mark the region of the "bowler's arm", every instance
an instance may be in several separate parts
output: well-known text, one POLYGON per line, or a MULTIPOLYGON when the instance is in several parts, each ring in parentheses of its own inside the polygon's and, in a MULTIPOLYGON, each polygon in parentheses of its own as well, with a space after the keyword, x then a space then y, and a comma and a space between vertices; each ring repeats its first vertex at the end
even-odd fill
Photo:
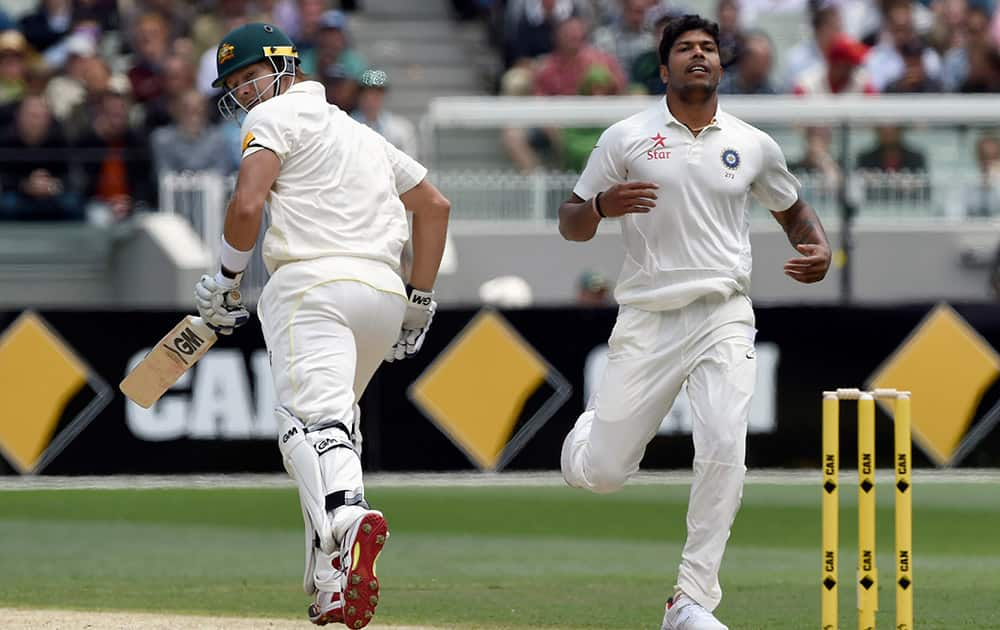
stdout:
MULTIPOLYGON (((253 249, 256 243, 262 219, 264 203, 280 172, 281 162, 271 150, 263 149, 255 152, 243 159, 240 164, 236 188, 227 207, 224 228, 224 237, 227 243, 237 250, 247 252, 253 249)), ((229 270, 224 269, 222 273, 232 276, 236 275, 229 270)))
POLYGON ((587 241, 594 237, 601 219, 596 211, 593 200, 584 200, 574 193, 558 208, 559 226, 559 231, 563 238, 570 241, 587 241))
POLYGON ((402 194, 400 198, 407 210, 413 211, 412 234, 413 259, 409 283, 413 288, 422 291, 432 291, 443 255, 446 239, 448 222, 450 211, 450 203, 437 188, 425 178, 419 184, 402 194))
POLYGON ((831 249, 821 222, 813 208, 799 198, 791 207, 782 212, 771 212, 785 232, 789 241, 802 256, 788 260, 784 267, 785 274, 799 282, 808 283, 818 282, 824 278, 829 268, 831 259, 831 249))

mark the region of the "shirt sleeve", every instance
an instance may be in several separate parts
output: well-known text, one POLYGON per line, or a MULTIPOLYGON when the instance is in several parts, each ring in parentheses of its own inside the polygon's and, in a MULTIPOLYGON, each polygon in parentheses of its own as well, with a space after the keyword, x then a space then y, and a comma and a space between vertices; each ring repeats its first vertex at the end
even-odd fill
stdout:
POLYGON ((603 132, 590 154, 583 171, 573 191, 581 199, 587 200, 616 184, 624 183, 627 177, 621 139, 622 135, 620 127, 616 125, 609 128, 603 132))
POLYGON ((784 155, 777 143, 768 135, 762 133, 761 154, 761 169, 751 186, 751 193, 762 205, 770 210, 778 212, 787 210, 799 199, 800 182, 789 172, 784 155))
POLYGON ((249 113, 242 126, 241 133, 241 160, 262 149, 271 150, 278 158, 282 164, 293 148, 296 136, 296 117, 290 112, 285 112, 284 116, 275 108, 262 108, 258 106, 249 113))
POLYGON ((427 169, 417 161, 402 151, 398 149, 391 143, 383 139, 383 144, 394 175, 395 185, 397 195, 402 195, 418 185, 427 175, 427 169))

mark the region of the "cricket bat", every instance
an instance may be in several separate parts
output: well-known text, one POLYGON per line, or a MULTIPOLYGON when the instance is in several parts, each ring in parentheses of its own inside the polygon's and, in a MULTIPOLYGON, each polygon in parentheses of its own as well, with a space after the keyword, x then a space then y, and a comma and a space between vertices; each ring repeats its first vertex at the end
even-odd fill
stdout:
POLYGON ((189 369, 216 343, 217 337, 214 331, 199 317, 189 315, 176 325, 120 383, 119 388, 129 399, 144 408, 148 408, 153 404, 189 369))

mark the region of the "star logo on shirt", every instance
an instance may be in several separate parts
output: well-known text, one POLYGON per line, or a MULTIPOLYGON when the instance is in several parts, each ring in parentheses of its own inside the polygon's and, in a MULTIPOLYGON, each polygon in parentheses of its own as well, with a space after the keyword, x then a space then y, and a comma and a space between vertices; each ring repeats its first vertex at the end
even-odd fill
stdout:
POLYGON ((665 143, 666 137, 662 136, 659 132, 655 136, 650 138, 654 143, 653 148, 665 148, 665 143))

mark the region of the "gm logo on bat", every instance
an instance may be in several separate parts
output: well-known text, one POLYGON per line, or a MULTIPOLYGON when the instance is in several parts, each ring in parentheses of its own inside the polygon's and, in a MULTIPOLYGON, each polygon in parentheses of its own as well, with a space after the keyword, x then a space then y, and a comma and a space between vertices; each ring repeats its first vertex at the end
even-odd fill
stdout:
POLYGON ((185 328, 179 335, 171 340, 170 343, 164 345, 164 348, 169 351, 179 360, 186 365, 189 363, 185 356, 192 356, 203 344, 205 341, 189 328, 185 328))

